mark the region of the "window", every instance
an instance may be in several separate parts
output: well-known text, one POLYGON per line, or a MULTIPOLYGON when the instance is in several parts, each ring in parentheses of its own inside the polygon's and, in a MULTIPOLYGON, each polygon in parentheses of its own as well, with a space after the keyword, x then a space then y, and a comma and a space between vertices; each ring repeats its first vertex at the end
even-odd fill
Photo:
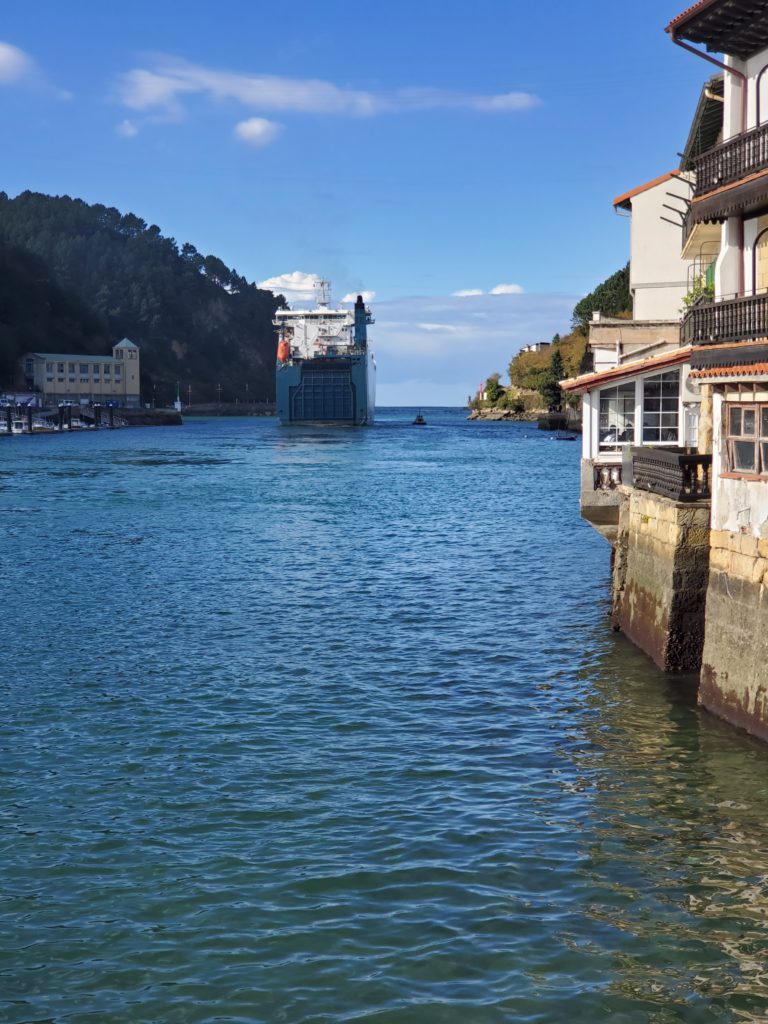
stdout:
POLYGON ((59 374, 63 374, 65 369, 65 365, 64 362, 59 362, 57 365, 57 371, 59 374))
POLYGON ((746 404, 735 405, 728 403, 726 407, 726 418, 725 427, 728 470, 733 473, 768 475, 768 405, 746 404))
POLYGON ((643 444, 677 444, 679 439, 679 417, 680 371, 674 370, 646 378, 643 382, 643 444))
POLYGON ((82 362, 79 366, 79 371, 81 375, 85 375, 89 373, 89 364, 82 364, 82 362))
POLYGON ((111 369, 109 364, 105 364, 104 368, 103 369, 104 376, 109 376, 110 374, 111 369))
POLYGON ((70 362, 69 365, 69 371, 67 371, 71 374, 74 374, 76 369, 76 365, 74 362, 70 362))
POLYGON ((31 359, 26 359, 25 362, 25 373, 28 375, 32 375, 34 372, 34 361, 31 359))
POLYGON ((599 421, 599 443, 601 449, 615 449, 619 444, 634 443, 635 398, 635 385, 633 381, 616 386, 600 390, 599 421))
POLYGON ((46 362, 46 372, 49 373, 53 373, 54 369, 54 363, 52 362, 46 362))

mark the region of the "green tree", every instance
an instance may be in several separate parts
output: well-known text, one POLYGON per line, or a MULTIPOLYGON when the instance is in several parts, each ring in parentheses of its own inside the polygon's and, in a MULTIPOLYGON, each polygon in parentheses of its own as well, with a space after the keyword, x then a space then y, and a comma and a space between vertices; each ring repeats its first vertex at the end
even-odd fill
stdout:
POLYGON ((629 263, 623 268, 616 272, 599 285, 593 291, 578 302, 574 308, 572 320, 572 328, 577 329, 586 335, 593 312, 598 311, 608 316, 618 316, 632 312, 632 301, 629 286, 629 263))
POLYGON ((498 401, 500 393, 500 373, 493 373, 488 378, 486 382, 486 394, 487 400, 494 404, 498 401))
POLYGON ((548 408, 562 406, 562 391, 558 382, 565 378, 565 370, 562 356, 559 347, 555 347, 552 353, 549 367, 546 372, 539 388, 540 393, 548 408))

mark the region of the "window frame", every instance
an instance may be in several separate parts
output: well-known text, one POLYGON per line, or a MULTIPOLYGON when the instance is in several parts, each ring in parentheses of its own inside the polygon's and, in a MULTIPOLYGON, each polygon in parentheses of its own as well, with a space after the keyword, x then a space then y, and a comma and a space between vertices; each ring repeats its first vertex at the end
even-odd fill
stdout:
POLYGON ((743 402, 723 402, 723 420, 722 424, 725 471, 729 476, 754 479, 768 480, 768 402, 743 402), (754 454, 753 467, 747 468, 736 465, 740 460, 737 456, 737 445, 748 445, 750 442, 753 446, 754 454), (744 411, 754 413, 754 422, 751 429, 744 430, 744 411), (738 433, 734 428, 734 413, 740 413, 740 419, 738 433))

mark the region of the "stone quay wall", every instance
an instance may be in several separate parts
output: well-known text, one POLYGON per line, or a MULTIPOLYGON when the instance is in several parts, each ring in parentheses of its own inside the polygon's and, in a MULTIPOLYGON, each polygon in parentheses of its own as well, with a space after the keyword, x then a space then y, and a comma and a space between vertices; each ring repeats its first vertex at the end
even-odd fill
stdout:
POLYGON ((612 606, 612 621, 664 671, 696 671, 700 668, 704 639, 705 608, 709 573, 710 533, 709 526, 710 502, 681 503, 656 495, 621 486, 619 513, 618 536, 614 552, 612 606))
POLYGON ((761 539, 746 533, 712 530, 711 537, 710 580, 706 608, 707 629, 703 653, 699 701, 707 710, 768 742, 768 539, 761 539))

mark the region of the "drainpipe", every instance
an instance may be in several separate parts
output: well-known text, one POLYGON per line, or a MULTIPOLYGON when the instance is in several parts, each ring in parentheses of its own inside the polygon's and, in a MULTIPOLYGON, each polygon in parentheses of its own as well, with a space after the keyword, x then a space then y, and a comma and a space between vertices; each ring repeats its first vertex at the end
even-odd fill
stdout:
MULTIPOLYGON (((747 93, 748 81, 746 76, 742 73, 700 50, 699 50, 678 38, 677 30, 670 27, 667 28, 673 43, 722 69, 740 80, 741 86, 741 135, 747 132, 747 93)), ((739 295, 745 295, 744 250, 744 224, 743 217, 739 217, 738 241, 739 259, 738 279, 739 285, 739 295)))

